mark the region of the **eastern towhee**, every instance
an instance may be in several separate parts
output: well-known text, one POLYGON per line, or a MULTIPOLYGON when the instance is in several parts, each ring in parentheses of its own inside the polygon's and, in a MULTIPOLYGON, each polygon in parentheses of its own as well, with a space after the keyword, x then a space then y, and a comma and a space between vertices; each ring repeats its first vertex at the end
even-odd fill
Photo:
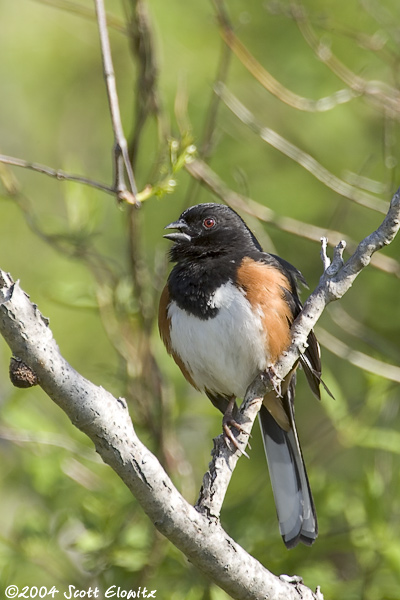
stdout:
MULTIPOLYGON (((282 258, 263 251, 258 241, 238 214, 223 204, 198 204, 183 212, 179 219, 165 228, 178 230, 163 236, 174 242, 170 252, 170 260, 175 263, 161 297, 159 312, 159 329, 164 344, 191 385, 206 394, 214 405, 224 414, 223 424, 226 436, 236 443, 229 426, 235 426, 236 398, 243 398, 248 387, 259 373, 272 371, 275 362, 291 343, 290 326, 302 308, 297 289, 297 282, 305 283, 302 273, 282 258)), ((275 501, 281 535, 286 546, 290 549, 300 542, 310 545, 315 541, 318 531, 316 513, 294 421, 294 399, 297 364, 282 383, 280 397, 275 390, 265 395, 259 418, 275 501)), ((320 399, 319 389, 321 370, 319 344, 311 331, 305 353, 299 359, 313 393, 320 399)))

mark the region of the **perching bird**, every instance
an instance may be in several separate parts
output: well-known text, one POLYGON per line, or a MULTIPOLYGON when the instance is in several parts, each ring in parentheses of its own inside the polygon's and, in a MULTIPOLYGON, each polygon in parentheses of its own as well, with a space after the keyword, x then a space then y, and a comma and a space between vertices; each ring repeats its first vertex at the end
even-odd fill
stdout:
MULTIPOLYGON (((179 219, 165 228, 178 230, 163 236, 174 242, 170 250, 170 260, 175 263, 161 297, 159 311, 159 329, 164 344, 191 385, 206 394, 214 405, 222 412, 225 435, 236 443, 230 427, 235 427, 236 398, 243 398, 248 387, 259 373, 273 372, 273 365, 291 343, 290 326, 301 309, 296 282, 306 283, 298 270, 282 258, 262 251, 260 244, 237 213, 225 205, 209 203, 194 206, 183 212, 179 219)), ((296 366, 282 382, 280 397, 275 390, 265 395, 259 417, 281 534, 286 547, 291 548, 301 542, 310 546, 315 540, 318 532, 315 508, 294 422, 294 398, 296 379, 296 366)), ((300 361, 312 391, 318 399, 321 370, 319 345, 312 331, 308 338, 308 346, 300 361)))

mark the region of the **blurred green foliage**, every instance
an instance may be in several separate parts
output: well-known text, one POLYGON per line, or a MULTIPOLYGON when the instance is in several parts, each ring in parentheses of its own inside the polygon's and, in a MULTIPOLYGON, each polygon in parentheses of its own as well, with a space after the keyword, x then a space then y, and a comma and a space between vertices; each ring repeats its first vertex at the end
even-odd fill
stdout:
MULTIPOLYGON (((325 56, 335 56, 356 77, 375 82, 377 94, 358 94, 348 102, 335 105, 333 93, 350 87, 314 52, 294 17, 300 6, 285 0, 258 2, 231 0, 227 5, 234 32, 257 61, 287 89, 307 99, 331 98, 332 109, 321 112, 300 112, 269 93, 222 44, 214 4, 156 0, 109 2, 110 36, 124 126, 131 148, 135 146, 134 167, 139 189, 147 199, 140 212, 117 204, 111 196, 88 187, 0 165, 0 265, 14 276, 49 319, 62 353, 83 375, 128 400, 133 421, 142 438, 159 457, 186 498, 193 503, 209 460, 213 437, 220 432, 220 416, 206 399, 189 388, 159 341, 154 318, 167 269, 162 227, 176 218, 187 204, 216 200, 210 191, 200 187, 183 167, 194 145, 228 187, 287 217, 359 240, 379 225, 382 215, 340 196, 244 126, 212 92, 219 76, 262 125, 274 130, 341 179, 374 187, 380 200, 389 200, 399 178, 399 128, 400 8, 397 0, 362 0, 358 2, 306 0, 303 10, 325 56), (142 31, 153 66, 150 79, 134 49, 142 31), (135 26, 136 8, 143 9, 152 38, 135 26), (385 96, 396 98, 391 110, 384 104, 385 96)), ((280 539, 261 441, 254 432, 250 462, 242 458, 233 476, 221 517, 226 531, 274 573, 300 574, 309 587, 321 586, 326 598, 398 600, 400 596, 400 426, 398 382, 368 373, 323 348, 324 379, 336 398, 325 395, 318 406, 300 375, 297 396, 298 427, 319 517, 320 535, 315 545, 286 551, 280 539)), ((158 599, 222 600, 228 596, 209 582, 167 541, 158 534, 117 476, 94 455, 91 445, 37 387, 28 391, 12 389, 7 377, 9 350, 0 340, 0 590, 8 584, 86 588, 90 586, 157 589, 158 599)), ((108 183, 112 182, 112 138, 93 4, 87 0, 1 0, 0 5, 0 152, 108 183)), ((396 275, 369 266, 337 307, 324 313, 320 325, 352 348, 395 366, 400 360, 399 264, 396 275)), ((281 229, 282 223, 264 224, 243 213, 267 250, 276 252, 300 268, 313 288, 321 272, 318 243, 281 229)), ((398 261, 399 240, 382 253, 398 261)))

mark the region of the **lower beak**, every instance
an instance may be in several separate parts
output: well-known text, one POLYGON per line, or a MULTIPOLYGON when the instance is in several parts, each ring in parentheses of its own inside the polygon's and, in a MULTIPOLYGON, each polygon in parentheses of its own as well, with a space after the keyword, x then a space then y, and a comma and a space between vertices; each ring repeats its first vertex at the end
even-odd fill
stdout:
POLYGON ((188 225, 183 221, 177 221, 171 223, 164 228, 167 229, 177 229, 181 231, 164 235, 163 237, 172 241, 177 242, 191 242, 191 236, 185 233, 181 230, 185 229, 188 229, 188 225))

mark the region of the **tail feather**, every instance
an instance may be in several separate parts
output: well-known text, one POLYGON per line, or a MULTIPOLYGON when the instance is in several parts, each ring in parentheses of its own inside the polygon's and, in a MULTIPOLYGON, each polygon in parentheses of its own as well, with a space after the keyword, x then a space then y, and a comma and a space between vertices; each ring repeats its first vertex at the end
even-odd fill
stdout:
POLYGON ((279 426, 266 408, 262 406, 259 414, 259 418, 275 502, 281 535, 287 548, 292 548, 301 542, 307 545, 312 545, 318 534, 317 518, 309 483, 293 419, 292 420, 292 430, 285 431, 279 426))

